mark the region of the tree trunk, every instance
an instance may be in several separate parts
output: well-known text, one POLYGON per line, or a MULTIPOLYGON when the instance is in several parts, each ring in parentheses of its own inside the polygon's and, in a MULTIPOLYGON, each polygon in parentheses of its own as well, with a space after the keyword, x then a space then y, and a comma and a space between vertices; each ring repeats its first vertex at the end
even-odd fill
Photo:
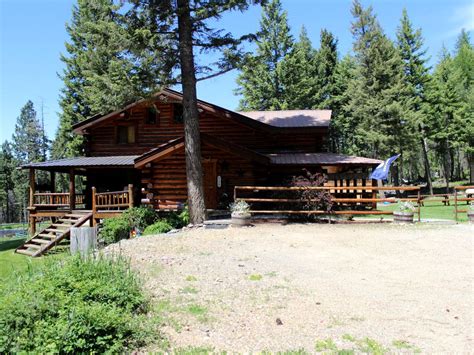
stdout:
POLYGON ((449 184, 450 180, 451 164, 452 166, 451 160, 451 156, 449 147, 449 143, 447 139, 445 139, 444 146, 444 159, 443 164, 444 172, 446 183, 446 193, 450 194, 449 193, 449 184))
POLYGON ((202 223, 206 218, 206 209, 204 197, 203 182, 203 176, 201 158, 201 147, 198 111, 197 105, 196 82, 193 52, 193 29, 189 4, 189 0, 177 0, 178 27, 180 60, 182 81, 185 146, 186 166, 188 197, 188 202, 191 222, 194 224, 202 223))
POLYGON ((420 129, 421 135, 420 140, 422 148, 424 167, 425 173, 425 177, 429 191, 430 195, 433 195, 433 191, 431 173, 431 169, 427 151, 428 151, 427 146, 427 140, 426 140, 424 128, 420 125, 420 129))

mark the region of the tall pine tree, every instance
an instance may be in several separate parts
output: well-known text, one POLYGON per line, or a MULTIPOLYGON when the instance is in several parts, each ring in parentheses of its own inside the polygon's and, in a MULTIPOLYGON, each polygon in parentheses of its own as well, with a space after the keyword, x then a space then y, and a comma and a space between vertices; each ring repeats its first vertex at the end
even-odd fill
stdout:
POLYGON ((331 109, 332 105, 332 99, 334 88, 334 76, 336 67, 338 60, 337 45, 338 41, 331 32, 323 29, 320 35, 320 47, 317 53, 317 79, 316 84, 317 90, 314 100, 313 108, 326 109, 331 109))
MULTIPOLYGON (((353 3, 352 12, 354 19, 352 26, 352 31, 354 38, 354 49, 357 66, 354 80, 349 84, 348 91, 350 99, 346 109, 351 111, 353 116, 355 148, 356 152, 373 157, 384 158, 395 153, 403 153, 413 142, 413 128, 410 120, 406 118, 407 112, 404 99, 408 93, 403 81, 403 70, 402 61, 397 49, 387 36, 383 32, 371 8, 364 9, 358 0, 353 3)), ((399 172, 395 176, 395 183, 399 183, 399 172)), ((398 164, 403 165, 403 157, 398 164)))
POLYGON ((403 64, 403 82, 407 89, 406 104, 409 111, 406 117, 412 121, 413 126, 418 128, 418 140, 420 149, 412 149, 412 158, 408 157, 412 166, 417 163, 416 152, 421 151, 425 178, 431 194, 433 194, 430 162, 428 156, 428 147, 426 133, 426 124, 428 117, 422 109, 425 100, 425 88, 429 78, 427 63, 427 59, 425 57, 426 51, 423 47, 424 40, 422 36, 421 29, 414 29, 406 10, 404 8, 397 32, 397 44, 403 64))
POLYGON ((281 108, 286 109, 311 109, 314 105, 315 97, 317 94, 317 80, 318 70, 317 53, 312 46, 311 42, 304 27, 303 26, 299 37, 299 41, 294 44, 292 49, 277 66, 280 76, 280 81, 282 86, 281 91, 281 108))
POLYGON ((280 0, 271 0, 268 4, 264 6, 262 17, 260 23, 260 35, 257 45, 256 54, 247 56, 241 67, 241 72, 237 80, 239 87, 236 92, 242 96, 239 109, 244 110, 278 110, 284 108, 283 93, 283 73, 280 67, 283 59, 290 51, 293 45, 293 41, 287 19, 287 12, 282 9, 280 0))

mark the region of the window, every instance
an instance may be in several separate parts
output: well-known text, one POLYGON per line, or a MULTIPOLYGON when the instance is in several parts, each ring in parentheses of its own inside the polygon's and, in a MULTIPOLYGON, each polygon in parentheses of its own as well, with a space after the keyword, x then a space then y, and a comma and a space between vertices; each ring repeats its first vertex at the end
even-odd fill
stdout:
POLYGON ((173 119, 174 123, 182 123, 184 122, 183 113, 183 105, 181 104, 176 103, 174 104, 173 105, 173 119))
POLYGON ((146 114, 145 123, 148 124, 156 124, 159 118, 159 110, 158 110, 154 107, 149 107, 146 114))
POLYGON ((120 125, 122 126, 117 126, 117 143, 120 144, 131 144, 135 143, 136 139, 135 138, 135 126, 128 126, 120 125))

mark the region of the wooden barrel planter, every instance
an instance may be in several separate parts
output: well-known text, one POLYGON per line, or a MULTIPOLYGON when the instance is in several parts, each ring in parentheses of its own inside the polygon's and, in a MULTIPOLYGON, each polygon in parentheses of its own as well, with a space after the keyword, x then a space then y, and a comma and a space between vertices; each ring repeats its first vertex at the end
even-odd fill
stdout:
POLYGON ((231 215, 231 222, 232 226, 239 227, 250 226, 251 224, 251 215, 250 213, 234 212, 231 215))
POLYGON ((414 212, 406 212, 394 211, 393 214, 393 218, 395 223, 413 223, 414 212))

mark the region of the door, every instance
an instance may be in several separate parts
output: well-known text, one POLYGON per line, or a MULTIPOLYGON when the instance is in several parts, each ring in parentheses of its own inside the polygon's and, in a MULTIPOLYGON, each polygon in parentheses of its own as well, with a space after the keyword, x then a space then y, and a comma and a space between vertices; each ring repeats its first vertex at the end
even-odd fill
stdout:
POLYGON ((207 209, 217 209, 217 161, 215 160, 208 159, 202 161, 203 169, 203 186, 204 190, 205 204, 207 209))

